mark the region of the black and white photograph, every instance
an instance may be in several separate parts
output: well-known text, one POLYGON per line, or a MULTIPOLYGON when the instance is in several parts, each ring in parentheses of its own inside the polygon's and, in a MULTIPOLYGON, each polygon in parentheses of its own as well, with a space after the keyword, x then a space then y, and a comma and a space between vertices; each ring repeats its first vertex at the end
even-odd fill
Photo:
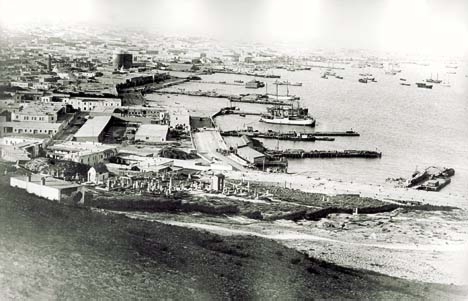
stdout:
POLYGON ((468 0, 0 0, 0 300, 437 300, 468 300, 468 0))

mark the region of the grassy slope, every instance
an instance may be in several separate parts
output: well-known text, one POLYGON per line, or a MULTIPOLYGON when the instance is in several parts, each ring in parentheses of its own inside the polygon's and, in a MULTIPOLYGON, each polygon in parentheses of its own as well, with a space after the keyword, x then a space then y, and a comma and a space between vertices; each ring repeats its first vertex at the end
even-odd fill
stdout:
POLYGON ((269 240, 250 237, 240 237, 224 238, 211 234, 188 229, 134 220, 118 216, 107 216, 87 210, 60 206, 6 186, 6 178, 2 176, 0 180, 1 201, 0 206, 0 256, 9 259, 0 263, 0 287, 0 296, 40 297, 51 296, 76 299, 93 298, 110 298, 115 299, 168 297, 180 299, 217 299, 232 298, 236 299, 347 298, 414 298, 452 299, 463 296, 459 288, 440 285, 422 284, 394 278, 370 272, 353 270, 307 258, 301 254, 269 240))

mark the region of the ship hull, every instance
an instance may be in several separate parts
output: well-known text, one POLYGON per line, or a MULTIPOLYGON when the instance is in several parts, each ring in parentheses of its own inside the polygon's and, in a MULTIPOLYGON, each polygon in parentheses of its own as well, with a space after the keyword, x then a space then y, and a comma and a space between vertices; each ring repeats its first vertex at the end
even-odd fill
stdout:
POLYGON ((260 121, 266 123, 272 124, 287 125, 307 126, 315 126, 315 120, 313 119, 309 119, 293 120, 286 118, 277 118, 271 119, 265 118, 261 118, 260 121))

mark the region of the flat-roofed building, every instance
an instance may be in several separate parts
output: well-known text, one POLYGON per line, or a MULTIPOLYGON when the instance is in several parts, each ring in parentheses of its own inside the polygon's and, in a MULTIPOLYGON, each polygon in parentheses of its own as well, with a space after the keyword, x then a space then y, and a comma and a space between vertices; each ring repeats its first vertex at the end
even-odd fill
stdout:
POLYGON ((60 117, 66 113, 66 109, 63 103, 43 103, 39 102, 37 103, 32 103, 26 104, 19 110, 12 113, 11 117, 12 121, 32 121, 40 123, 54 123, 58 121, 60 117))
POLYGON ((79 109, 82 111, 91 111, 97 107, 101 106, 106 107, 120 107, 122 103, 121 99, 116 97, 115 98, 111 97, 74 97, 68 98, 64 98, 64 102, 70 104, 75 109, 79 109))
POLYGON ((31 137, 9 136, 0 138, 0 158, 7 161, 15 162, 19 160, 28 160, 35 157, 39 156, 42 152, 44 148, 46 143, 46 139, 35 138, 31 137))
POLYGON ((48 156, 56 159, 76 162, 93 166, 97 164, 101 163, 113 156, 117 155, 117 148, 113 146, 99 143, 91 142, 82 142, 69 141, 58 144, 55 144, 48 147, 48 156))
POLYGON ((135 141, 154 142, 165 142, 167 139, 169 127, 167 125, 149 124, 144 124, 140 126, 135 134, 135 141))
POLYGON ((29 134, 34 135, 39 137, 43 137, 52 136, 58 133, 63 127, 65 123, 54 123, 31 121, 25 121, 17 122, 11 121, 9 122, 5 122, 0 125, 0 130, 3 130, 3 135, 20 134, 29 134))
POLYGON ((10 180, 10 186, 26 190, 27 192, 38 196, 47 199, 55 201, 60 202, 67 197, 71 196, 72 193, 78 191, 81 186, 67 181, 61 180, 51 177, 43 176, 35 174, 32 174, 27 176, 11 177, 10 180))

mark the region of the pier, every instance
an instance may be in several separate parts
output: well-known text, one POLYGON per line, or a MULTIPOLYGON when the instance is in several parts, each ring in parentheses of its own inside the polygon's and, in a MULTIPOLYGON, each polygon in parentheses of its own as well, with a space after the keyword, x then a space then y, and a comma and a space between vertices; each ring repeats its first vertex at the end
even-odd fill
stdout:
POLYGON ((245 72, 230 70, 212 70, 213 72, 218 73, 232 74, 239 75, 244 75, 262 78, 281 78, 281 76, 280 75, 268 74, 255 73, 245 72))
POLYGON ((247 136, 253 138, 275 139, 277 140, 300 141, 306 142, 323 141, 334 141, 335 138, 326 137, 322 136, 323 137, 317 137, 312 134, 314 133, 301 133, 293 132, 285 133, 270 131, 266 132, 250 131, 238 131, 234 130, 232 131, 221 131, 221 136, 232 136, 236 137, 247 136))
POLYGON ((316 150, 309 151, 299 150, 285 150, 281 151, 277 150, 268 150, 264 153, 272 157, 281 158, 297 159, 310 158, 369 158, 367 159, 381 158, 382 154, 381 152, 364 150, 350 150, 338 151, 316 150))
POLYGON ((218 93, 213 91, 189 91, 181 90, 179 91, 157 91, 158 94, 181 95, 192 96, 205 97, 218 98, 222 98, 229 99, 231 102, 244 103, 262 104, 269 105, 287 105, 289 106, 293 104, 289 101, 282 101, 271 99, 264 97, 260 94, 239 95, 218 93), (245 97, 248 96, 253 96, 255 97, 245 97))

